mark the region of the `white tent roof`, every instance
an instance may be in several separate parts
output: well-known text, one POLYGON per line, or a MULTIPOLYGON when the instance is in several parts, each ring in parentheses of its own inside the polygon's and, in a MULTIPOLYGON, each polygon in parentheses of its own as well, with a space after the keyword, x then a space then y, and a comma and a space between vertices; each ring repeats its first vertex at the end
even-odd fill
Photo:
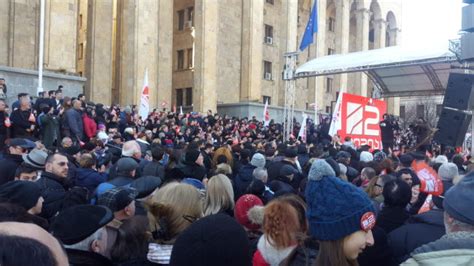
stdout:
POLYGON ((430 48, 416 49, 411 49, 399 46, 394 46, 385 48, 351 53, 326 56, 314 59, 305 63, 297 68, 296 73, 297 78, 339 74, 353 72, 363 72, 367 74, 373 83, 380 91, 383 97, 443 94, 447 84, 448 77, 450 72, 461 71, 452 69, 450 65, 458 64, 455 54, 445 49, 430 48))

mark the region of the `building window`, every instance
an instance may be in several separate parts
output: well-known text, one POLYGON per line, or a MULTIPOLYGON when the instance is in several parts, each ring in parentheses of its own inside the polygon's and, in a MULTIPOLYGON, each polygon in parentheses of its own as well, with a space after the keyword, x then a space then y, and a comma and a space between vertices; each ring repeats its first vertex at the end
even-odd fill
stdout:
POLYGON ((264 43, 269 44, 273 44, 273 27, 269 25, 265 24, 265 36, 264 43))
POLYGON ((178 29, 179 31, 183 31, 184 30, 185 14, 184 10, 181 10, 177 12, 178 16, 178 29))
POLYGON ((194 68, 193 67, 193 50, 194 49, 191 48, 187 49, 187 65, 188 69, 194 68))
POLYGON ((81 13, 79 16, 79 29, 82 29, 83 21, 83 16, 81 13))
POLYGON ((327 106, 325 107, 326 111, 327 114, 331 113, 331 107, 329 106, 327 106))
POLYGON ((328 24, 328 30, 332 32, 335 32, 335 18, 331 17, 329 17, 328 24))
POLYGON ((177 53, 177 70, 181 70, 184 69, 184 50, 178 50, 177 53))
POLYGON ((274 5, 272 4, 274 4, 274 0, 266 0, 266 3, 274 5))
POLYGON ((272 62, 266 61, 264 61, 264 79, 267 80, 272 80, 272 62))
POLYGON ((190 7, 186 10, 188 10, 188 19, 187 19, 189 24, 192 26, 194 26, 194 7, 190 7))
POLYGON ((183 89, 176 89, 176 105, 178 106, 182 106, 183 104, 183 89))
POLYGON ((417 118, 424 117, 424 105, 417 105, 416 110, 416 112, 417 118))
POLYGON ((80 43, 79 46, 78 55, 78 59, 83 59, 84 46, 83 43, 80 43))
POLYGON ((267 103, 268 100, 268 105, 271 105, 271 97, 269 96, 262 96, 263 98, 263 102, 264 104, 267 103))
POLYGON ((331 55, 335 54, 335 49, 329 48, 328 47, 327 54, 327 55, 331 55))
POLYGON ((437 104, 436 107, 436 115, 439 116, 441 115, 443 109, 443 105, 441 104, 437 104))
POLYGON ((405 106, 401 105, 399 110, 399 114, 401 119, 405 119, 406 117, 406 115, 405 106))
POLYGON ((192 88, 186 88, 186 106, 191 106, 192 104, 192 88))
POLYGON ((332 91, 333 87, 333 78, 326 78, 326 92, 328 93, 332 91))

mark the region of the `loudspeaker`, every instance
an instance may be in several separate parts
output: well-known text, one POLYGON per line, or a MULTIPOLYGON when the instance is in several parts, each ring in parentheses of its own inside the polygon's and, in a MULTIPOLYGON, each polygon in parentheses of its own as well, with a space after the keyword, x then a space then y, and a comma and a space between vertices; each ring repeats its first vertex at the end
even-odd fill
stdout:
POLYGON ((462 146, 464 141, 467 130, 471 121, 471 115, 466 114, 462 112, 457 111, 443 108, 440 116, 438 122, 438 130, 434 136, 434 140, 441 144, 449 145, 453 147, 462 146))
POLYGON ((451 73, 449 76, 448 82, 444 98, 443 106, 449 107, 457 109, 464 110, 470 109, 472 105, 472 93, 474 81, 474 75, 468 74, 455 73, 451 73))

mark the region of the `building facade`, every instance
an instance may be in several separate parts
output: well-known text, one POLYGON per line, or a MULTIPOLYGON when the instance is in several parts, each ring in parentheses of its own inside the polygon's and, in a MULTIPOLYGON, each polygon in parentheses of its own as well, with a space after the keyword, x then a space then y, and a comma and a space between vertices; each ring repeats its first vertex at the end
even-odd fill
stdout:
MULTIPOLYGON (((283 54, 297 51, 315 0, 107 0, 46 0, 45 55, 44 66, 47 71, 69 73, 87 78, 84 90, 89 99, 107 104, 138 104, 145 71, 148 70, 151 106, 171 108, 176 105, 191 108, 197 111, 215 110, 221 105, 269 102, 272 106, 283 106, 285 101, 285 84, 281 77, 284 63, 283 54)), ((313 44, 299 54, 299 64, 316 57, 385 47, 400 44, 401 14, 401 0, 318 0, 319 30, 313 44)), ((39 0, 0 0, 0 8, 5 11, 0 14, 0 41, 6 45, 0 45, 0 65, 36 70, 38 57, 39 0)), ((340 90, 367 96, 371 96, 372 86, 365 74, 356 73, 297 80, 296 85, 296 108, 304 110, 312 110, 315 102, 319 112, 330 113, 340 90)), ((390 112, 398 113, 399 99, 388 99, 390 112)))

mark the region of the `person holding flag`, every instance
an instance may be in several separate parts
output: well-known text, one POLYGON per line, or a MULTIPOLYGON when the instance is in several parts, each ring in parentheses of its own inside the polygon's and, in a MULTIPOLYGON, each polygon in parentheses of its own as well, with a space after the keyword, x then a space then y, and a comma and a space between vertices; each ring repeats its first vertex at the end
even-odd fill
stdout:
POLYGON ((270 117, 268 109, 268 98, 265 103, 263 114, 263 118, 264 124, 265 127, 269 126, 270 121, 270 117))

